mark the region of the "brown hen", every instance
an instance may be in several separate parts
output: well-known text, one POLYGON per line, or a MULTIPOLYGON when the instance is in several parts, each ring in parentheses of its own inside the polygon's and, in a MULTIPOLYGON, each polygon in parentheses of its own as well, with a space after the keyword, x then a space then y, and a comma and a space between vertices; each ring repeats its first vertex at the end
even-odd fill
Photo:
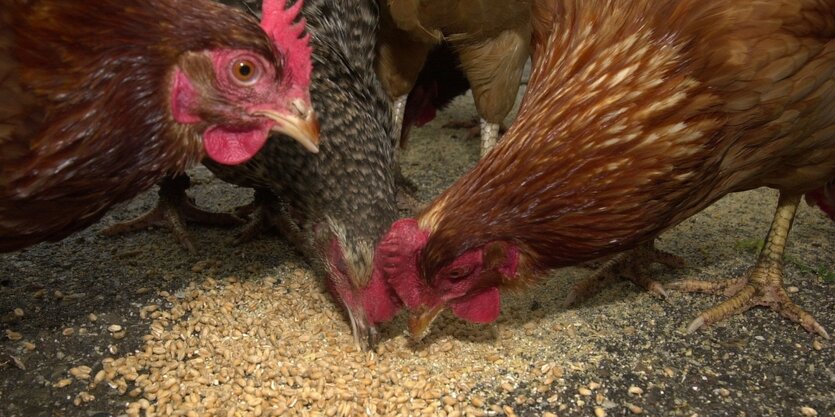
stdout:
POLYGON ((265 142, 270 131, 286 132, 315 151, 317 138, 309 100, 310 52, 302 23, 295 22, 299 7, 284 8, 284 0, 270 1, 271 12, 260 24, 255 18, 213 1, 151 0, 147 1, 11 0, 0 9, 0 215, 0 251, 14 250, 45 240, 58 240, 93 223, 115 204, 125 201, 162 179, 166 174, 181 172, 206 156, 224 164, 238 164, 252 157, 265 142))
POLYGON ((776 213, 764 247, 754 268, 743 277, 719 283, 679 283, 678 288, 728 292, 731 299, 701 314, 688 329, 692 330, 761 304, 827 338, 827 333, 811 315, 793 303, 782 288, 782 258, 789 230, 801 196, 835 178, 835 0, 732 1, 728 0, 595 0, 536 0, 534 14, 533 71, 519 114, 502 141, 470 171, 434 201, 416 218, 397 221, 378 247, 377 268, 412 314, 412 332, 420 336, 440 311, 449 306, 458 317, 477 322, 492 322, 499 315, 500 288, 524 285, 551 268, 567 266, 634 248, 642 249, 614 260, 610 270, 640 272, 632 262, 649 253, 649 260, 670 261, 651 248, 654 237, 696 213, 728 193, 766 186, 781 191, 776 213))

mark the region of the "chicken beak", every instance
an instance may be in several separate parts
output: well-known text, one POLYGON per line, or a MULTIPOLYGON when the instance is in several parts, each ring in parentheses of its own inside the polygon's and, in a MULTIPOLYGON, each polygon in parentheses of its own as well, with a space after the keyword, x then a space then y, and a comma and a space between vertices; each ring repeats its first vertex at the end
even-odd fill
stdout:
POLYGON ((372 351, 374 350, 379 339, 379 333, 374 325, 370 324, 362 312, 355 312, 348 308, 348 313, 352 328, 352 333, 354 337, 355 344, 363 351, 372 351))
POLYGON ((254 113, 255 115, 262 116, 272 119, 277 123, 270 129, 274 132, 286 135, 296 140, 309 151, 313 153, 318 153, 319 135, 319 124, 314 111, 309 104, 301 100, 293 100, 291 103, 292 110, 291 114, 282 113, 272 110, 260 110, 254 113))
POLYGON ((408 325, 409 331, 413 340, 419 341, 425 337, 431 324, 435 319, 446 307, 443 303, 432 308, 422 308, 419 310, 411 313, 408 320, 408 325))

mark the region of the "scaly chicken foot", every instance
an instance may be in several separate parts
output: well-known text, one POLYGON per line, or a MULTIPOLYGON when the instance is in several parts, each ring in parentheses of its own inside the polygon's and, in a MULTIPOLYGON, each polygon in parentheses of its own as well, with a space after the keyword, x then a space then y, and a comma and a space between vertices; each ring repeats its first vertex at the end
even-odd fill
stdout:
POLYGON ((647 242, 630 251, 618 254, 605 262, 596 273, 576 283, 565 300, 565 306, 572 306, 593 296, 614 282, 625 278, 650 292, 663 298, 667 298, 667 293, 660 283, 648 277, 646 272, 651 264, 658 263, 671 268, 680 268, 685 266, 685 261, 680 257, 658 249, 654 246, 654 242, 647 242))
POLYGON ((745 311, 755 306, 764 306, 770 308, 789 320, 798 323, 808 331, 828 339, 829 335, 812 315, 791 301, 783 286, 783 256, 785 245, 801 195, 786 196, 781 193, 776 213, 767 237, 766 243, 760 254, 756 265, 741 277, 715 282, 708 282, 696 280, 682 280, 668 284, 667 288, 680 291, 722 294, 731 298, 703 312, 687 326, 687 332, 692 333, 699 329, 745 311))
POLYGON ((196 250, 187 231, 186 221, 206 225, 229 226, 236 226, 245 223, 242 219, 232 214, 226 213, 217 213, 206 211, 197 207, 193 199, 187 196, 186 191, 190 185, 190 180, 187 174, 174 177, 169 177, 162 181, 158 193, 159 198, 157 204, 154 208, 134 219, 124 222, 115 224, 105 229, 101 233, 106 236, 112 236, 146 229, 153 226, 170 228, 176 240, 192 253, 196 253, 196 250))
POLYGON ((497 143, 499 139, 499 135, 501 124, 491 123, 483 119, 481 121, 481 155, 482 157, 488 153, 497 143))

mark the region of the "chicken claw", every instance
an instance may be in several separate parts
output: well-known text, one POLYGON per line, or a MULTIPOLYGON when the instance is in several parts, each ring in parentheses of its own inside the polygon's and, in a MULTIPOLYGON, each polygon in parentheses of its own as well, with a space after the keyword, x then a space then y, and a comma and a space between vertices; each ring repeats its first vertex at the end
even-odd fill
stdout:
POLYGON ((244 225, 238 233, 232 244, 239 245, 253 240, 264 232, 274 229, 289 241, 304 242, 304 235, 298 225, 302 220, 293 217, 289 207, 280 200, 271 190, 263 188, 256 188, 253 202, 237 208, 234 213, 243 216, 248 216, 249 220, 244 225))
POLYGON ((270 190, 261 188, 256 188, 255 193, 254 200, 249 204, 235 208, 235 212, 238 216, 250 218, 237 233, 235 238, 232 242, 233 245, 239 245, 253 240, 261 234, 273 227, 276 221, 274 214, 273 204, 279 204, 278 200, 270 190))
MULTIPOLYGON (((266 230, 271 227, 271 223, 269 215, 266 208, 261 206, 251 208, 251 214, 249 219, 237 233, 231 244, 236 246, 253 240, 266 230)), ((250 208, 248 207, 255 203, 252 203, 244 207, 250 208)))
POLYGON ((193 199, 187 196, 185 191, 190 185, 190 178, 185 174, 174 177, 168 177, 162 181, 158 192, 159 198, 157 204, 153 209, 134 219, 113 225, 100 232, 107 237, 145 229, 152 226, 165 227, 170 228, 178 242, 184 246, 189 252, 196 253, 195 248, 186 229, 186 221, 207 225, 232 226, 243 224, 244 220, 234 215, 226 213, 216 213, 203 210, 196 206, 193 199))
POLYGON ((685 266, 685 261, 677 256, 655 248, 653 241, 641 245, 631 251, 616 255, 604 263, 595 274, 582 280, 575 284, 565 301, 565 306, 572 306, 591 297, 616 280, 625 278, 654 294, 666 299, 667 294, 663 286, 655 280, 647 277, 646 271, 651 264, 658 263, 671 268, 681 268, 685 266))
POLYGON ((482 155, 491 149, 497 142, 500 136, 507 132, 507 127, 502 124, 497 124, 489 123, 484 120, 474 119, 468 120, 456 120, 445 123, 442 127, 450 129, 466 129, 467 131, 464 137, 466 141, 477 137, 481 134, 482 146, 482 155))
POLYGON ((785 245, 800 198, 799 195, 785 196, 781 194, 776 213, 767 237, 766 243, 760 254, 756 265, 741 277, 715 282, 708 282, 696 280, 682 280, 668 284, 667 288, 680 291, 722 294, 731 298, 703 312, 687 326, 687 332, 691 333, 701 328, 747 310, 754 306, 766 306, 788 319, 798 323, 808 331, 829 339, 829 335, 812 315, 791 301, 783 287, 783 254, 785 245))
POLYGON ((442 125, 443 128, 450 129, 466 129, 466 133, 463 139, 469 140, 477 137, 480 133, 480 127, 479 120, 474 118, 475 119, 463 120, 456 120, 450 121, 442 125))

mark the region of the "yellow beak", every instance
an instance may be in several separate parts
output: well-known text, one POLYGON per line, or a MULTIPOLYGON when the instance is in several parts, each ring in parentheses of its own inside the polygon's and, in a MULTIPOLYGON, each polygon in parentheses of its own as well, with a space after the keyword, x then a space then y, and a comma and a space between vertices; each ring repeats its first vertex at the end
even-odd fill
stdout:
POLYGON ((309 105, 299 100, 293 100, 292 105, 295 114, 285 114, 270 110, 259 110, 253 114, 267 117, 277 122, 271 130, 288 136, 296 140, 309 151, 313 153, 318 153, 319 135, 319 124, 314 111, 309 105))
POLYGON ((412 339, 418 341, 425 337, 431 324, 435 319, 446 307, 443 303, 430 309, 426 309, 424 308, 410 313, 408 321, 408 326, 412 339))

